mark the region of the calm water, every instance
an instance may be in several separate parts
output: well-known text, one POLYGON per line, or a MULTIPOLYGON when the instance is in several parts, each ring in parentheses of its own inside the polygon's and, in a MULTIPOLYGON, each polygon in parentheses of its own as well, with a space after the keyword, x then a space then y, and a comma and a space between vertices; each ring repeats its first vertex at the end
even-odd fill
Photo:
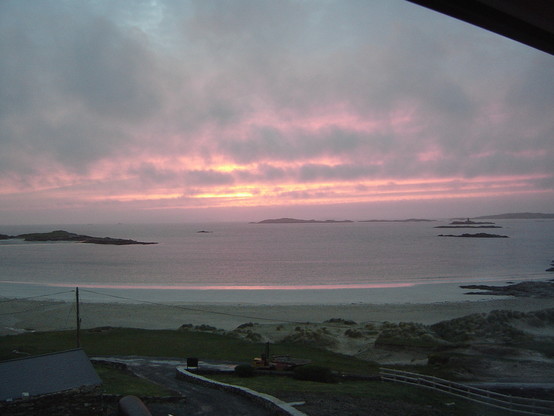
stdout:
POLYGON ((28 243, 0 240, 0 281, 44 285, 111 287, 197 289, 300 288, 357 288, 397 286, 430 283, 453 283, 541 279, 554 276, 544 271, 554 258, 554 220, 506 220, 495 223, 504 228, 487 230, 454 230, 433 228, 448 222, 412 223, 283 224, 244 224, 234 223, 151 225, 132 225, 12 226, 0 227, 0 234, 49 231, 60 228, 75 233, 150 241, 158 241, 158 245, 109 246, 72 243, 28 243), (480 231, 508 235, 509 239, 485 239, 439 238, 438 234, 457 234, 480 231), (212 233, 196 233, 207 229, 212 233))

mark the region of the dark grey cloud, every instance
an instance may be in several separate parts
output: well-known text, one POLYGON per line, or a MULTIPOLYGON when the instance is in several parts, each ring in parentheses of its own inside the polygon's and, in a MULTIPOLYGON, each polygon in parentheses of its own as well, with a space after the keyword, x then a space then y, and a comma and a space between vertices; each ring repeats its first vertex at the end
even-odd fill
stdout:
POLYGON ((304 182, 314 182, 320 180, 334 180, 347 181, 359 179, 364 179, 372 177, 378 169, 370 166, 350 165, 338 165, 334 166, 310 164, 307 164, 302 166, 299 170, 298 180, 304 182))
POLYGON ((214 171, 212 170, 195 170, 187 172, 186 177, 187 185, 189 184, 194 186, 205 185, 229 185, 233 184, 234 180, 232 175, 228 173, 214 171))
POLYGON ((155 56, 145 43, 145 36, 136 30, 123 30, 107 18, 97 15, 83 3, 71 5, 65 2, 43 2, 31 5, 28 1, 2 3, 0 17, 0 52, 3 57, 0 67, 0 118, 4 151, 0 157, 2 164, 23 148, 34 156, 14 163, 13 169, 25 175, 26 163, 39 167, 57 163, 70 170, 83 171, 100 159, 117 153, 119 146, 128 145, 134 138, 136 123, 142 124, 157 112, 161 105, 160 79, 163 71, 158 70, 155 56))

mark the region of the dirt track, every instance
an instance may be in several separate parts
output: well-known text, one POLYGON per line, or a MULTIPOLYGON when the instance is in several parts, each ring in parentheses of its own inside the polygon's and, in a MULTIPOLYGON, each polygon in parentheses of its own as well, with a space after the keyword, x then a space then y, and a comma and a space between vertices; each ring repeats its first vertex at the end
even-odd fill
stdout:
POLYGON ((273 415, 270 411, 242 397, 225 392, 182 381, 175 378, 176 366, 184 363, 178 361, 163 359, 155 359, 136 357, 120 357, 114 358, 102 357, 102 359, 124 363, 135 374, 181 394, 186 397, 185 403, 153 403, 147 405, 153 416, 166 416, 170 414, 177 416, 191 416, 210 415, 233 416, 239 415, 266 416, 273 415))
MULTIPOLYGON (((183 403, 149 403, 148 407, 153 416, 166 416, 170 414, 176 416, 225 415, 273 415, 275 414, 255 404, 244 398, 232 394, 186 382, 175 378, 175 367, 184 363, 166 359, 154 359, 138 357, 101 357, 110 361, 125 363, 132 372, 139 376, 152 381, 185 396, 187 400, 183 403)), ((341 395, 306 393, 284 393, 277 397, 286 402, 304 402, 305 404, 297 406, 298 410, 310 416, 377 416, 450 416, 444 409, 436 409, 429 406, 416 405, 397 401, 382 401, 345 395, 341 395)))

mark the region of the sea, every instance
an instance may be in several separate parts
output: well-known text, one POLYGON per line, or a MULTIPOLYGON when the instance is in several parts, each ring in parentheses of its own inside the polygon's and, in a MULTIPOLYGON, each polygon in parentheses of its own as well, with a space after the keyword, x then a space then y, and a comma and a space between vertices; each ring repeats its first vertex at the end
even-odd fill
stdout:
POLYGON ((460 285, 479 284, 494 284, 554 278, 554 274, 546 271, 554 257, 554 220, 530 220, 496 220, 497 229, 442 229, 434 227, 448 224, 449 220, 428 222, 372 222, 269 224, 248 223, 36 225, 0 226, 0 234, 16 235, 31 232, 46 232, 59 229, 99 237, 123 238, 158 243, 154 245, 102 245, 67 242, 25 242, 21 240, 0 240, 0 298, 21 298, 71 299, 78 287, 85 302, 136 302, 153 301, 211 303, 216 302, 249 303, 356 303, 450 301, 468 299, 460 285), (461 238, 439 237, 438 234, 457 234, 478 232, 505 235, 510 238, 461 238))

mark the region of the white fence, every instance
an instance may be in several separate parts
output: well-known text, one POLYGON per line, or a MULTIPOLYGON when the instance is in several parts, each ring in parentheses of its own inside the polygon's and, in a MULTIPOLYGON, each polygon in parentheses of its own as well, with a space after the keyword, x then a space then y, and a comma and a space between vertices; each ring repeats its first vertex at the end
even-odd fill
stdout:
POLYGON ((507 395, 454 382, 430 376, 393 369, 381 368, 380 373, 381 379, 387 381, 403 383, 423 387, 454 396, 461 397, 475 402, 509 411, 517 414, 539 416, 550 416, 554 415, 554 401, 536 399, 507 395))

